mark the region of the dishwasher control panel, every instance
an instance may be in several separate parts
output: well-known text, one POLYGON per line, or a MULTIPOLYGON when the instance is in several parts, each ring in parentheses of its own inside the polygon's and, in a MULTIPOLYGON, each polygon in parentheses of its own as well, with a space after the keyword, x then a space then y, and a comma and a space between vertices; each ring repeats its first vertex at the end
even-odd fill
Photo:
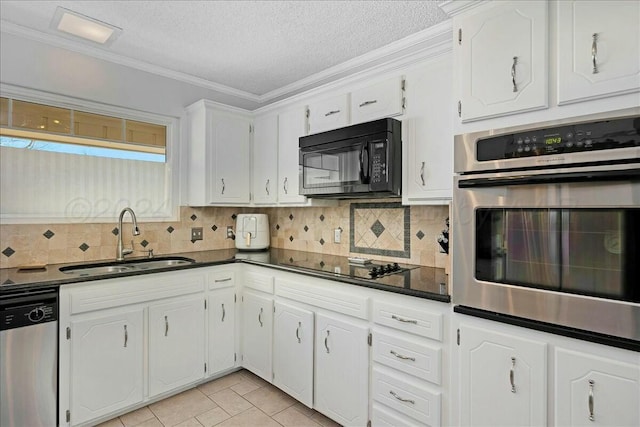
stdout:
POLYGON ((57 292, 53 293, 49 292, 41 294, 29 294, 15 295, 0 302, 0 330, 5 330, 34 325, 58 320, 58 309, 57 292))

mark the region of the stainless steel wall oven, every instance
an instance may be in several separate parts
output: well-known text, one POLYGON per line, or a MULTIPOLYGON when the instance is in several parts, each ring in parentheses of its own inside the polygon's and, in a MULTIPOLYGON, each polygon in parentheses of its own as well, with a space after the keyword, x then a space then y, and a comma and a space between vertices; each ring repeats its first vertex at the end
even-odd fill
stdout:
POLYGON ((452 264, 453 302, 459 305, 636 341, 640 341, 640 107, 627 110, 575 119, 456 136, 454 144, 454 191, 452 219, 453 251, 452 264))

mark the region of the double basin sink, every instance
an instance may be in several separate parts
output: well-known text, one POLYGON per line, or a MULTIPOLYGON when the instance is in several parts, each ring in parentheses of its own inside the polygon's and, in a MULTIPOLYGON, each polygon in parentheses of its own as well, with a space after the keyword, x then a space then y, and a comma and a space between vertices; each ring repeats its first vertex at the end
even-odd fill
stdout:
POLYGON ((121 261, 105 262, 67 266, 59 268, 62 273, 84 277, 109 274, 126 273, 139 271, 139 272, 193 264, 195 260, 184 257, 158 257, 156 258, 140 259, 121 261))

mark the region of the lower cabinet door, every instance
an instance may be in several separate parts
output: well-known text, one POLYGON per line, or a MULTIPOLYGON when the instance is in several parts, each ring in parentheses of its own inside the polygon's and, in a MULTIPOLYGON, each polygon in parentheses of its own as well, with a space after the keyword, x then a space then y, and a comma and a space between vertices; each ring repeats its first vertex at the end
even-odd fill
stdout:
POLYGON ((243 367, 261 377, 267 381, 272 383, 272 338, 273 316, 273 298, 259 295, 253 293, 245 292, 243 296, 243 367))
POLYGON ((308 407, 313 407, 313 361, 314 313, 294 306, 277 302, 275 306, 273 342, 274 342, 273 363, 274 384, 281 389, 308 407))
POLYGON ((235 319, 236 315, 235 304, 235 288, 231 287, 212 291, 210 293, 208 304, 209 338, 208 347, 208 374, 211 375, 234 367, 236 362, 235 351, 235 319))
POLYGON ((169 302, 149 306, 149 393, 150 397, 196 381, 204 377, 204 324, 204 295, 197 295, 192 297, 176 299, 169 302))
POLYGON ((105 313, 70 322, 71 332, 71 425, 76 425, 143 401, 143 309, 130 310, 114 309, 105 313))
POLYGON ((368 345, 368 327, 362 326, 357 321, 344 320, 320 313, 316 317, 315 364, 315 395, 314 408, 335 421, 343 425, 354 426, 366 426, 368 419, 368 382, 369 378, 368 345))
POLYGON ((564 349, 556 349, 555 389, 556 393, 556 426, 640 426, 640 356, 636 365, 620 362, 612 358, 604 358, 564 349))

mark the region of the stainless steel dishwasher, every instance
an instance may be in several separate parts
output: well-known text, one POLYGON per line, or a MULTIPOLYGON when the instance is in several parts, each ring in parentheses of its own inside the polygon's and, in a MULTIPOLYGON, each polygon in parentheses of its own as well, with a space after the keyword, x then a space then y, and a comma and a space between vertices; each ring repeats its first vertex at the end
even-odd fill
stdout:
POLYGON ((0 296, 0 427, 20 427, 57 426, 58 342, 58 289, 47 289, 11 293, 0 296))

